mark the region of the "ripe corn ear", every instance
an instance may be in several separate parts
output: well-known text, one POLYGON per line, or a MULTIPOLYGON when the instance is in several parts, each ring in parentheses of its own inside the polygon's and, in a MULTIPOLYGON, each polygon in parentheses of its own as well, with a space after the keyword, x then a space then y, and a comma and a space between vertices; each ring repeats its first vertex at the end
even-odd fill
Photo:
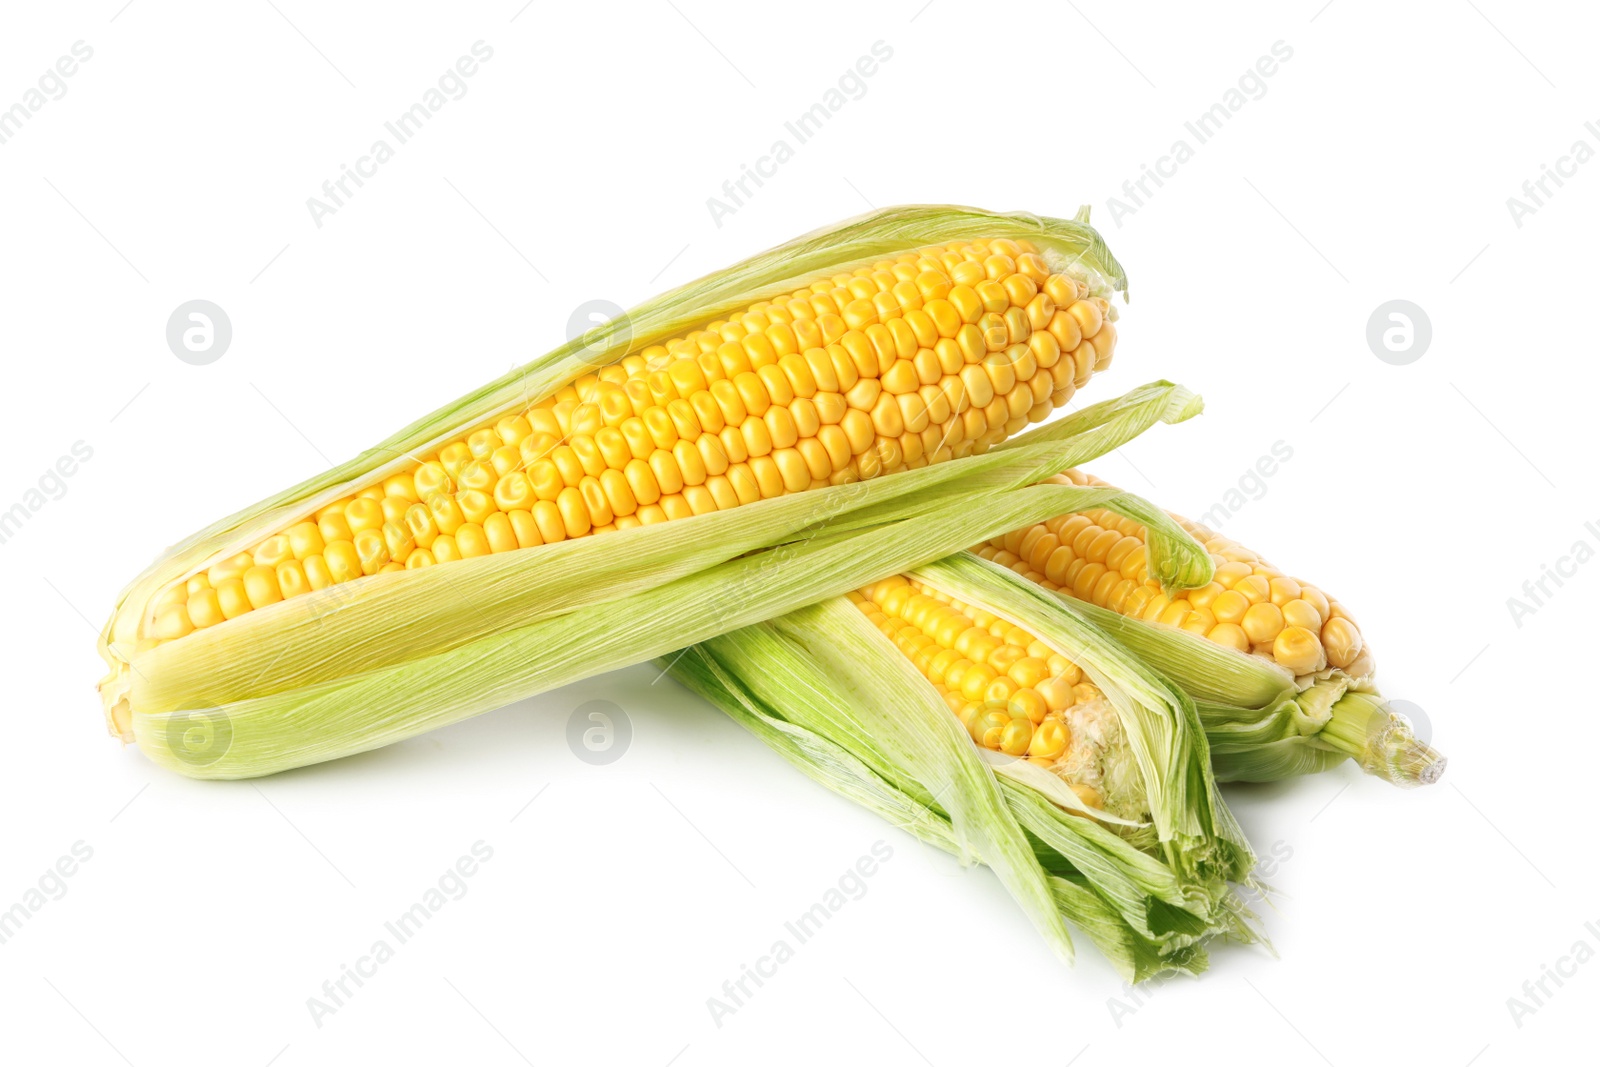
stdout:
MULTIPOLYGON (((1161 382, 1068 429, 1037 437, 1038 450, 985 460, 1016 430, 1043 416, 1110 358, 1115 336, 1109 295, 1125 286, 1120 269, 1086 223, 947 208, 900 208, 815 233, 659 298, 419 421, 352 461, 200 532, 167 554, 126 589, 101 641, 111 672, 100 687, 111 731, 187 774, 235 778, 312 762, 406 737, 453 715, 442 689, 406 702, 412 716, 344 730, 320 721, 297 738, 284 734, 310 706, 346 715, 360 676, 399 686, 412 663, 470 648, 485 656, 497 638, 682 579, 857 511, 890 522, 912 516, 917 493, 1020 487, 1018 472, 1051 452, 1089 457, 1158 421, 1178 421, 1199 409, 1192 395, 1161 382), (188 729, 194 719, 229 721, 224 745, 188 729), (1075 357, 1049 359, 1077 331, 1075 357), (938 366, 938 385, 921 384, 938 366)), ((488 675, 455 691, 462 710, 513 683, 488 675)), ((526 693, 571 669, 505 669, 526 693)), ((603 625, 590 638, 604 649, 603 625)))
POLYGON ((665 662, 679 680, 730 714, 804 772, 935 846, 991 865, 1043 933, 1062 951, 1056 920, 1083 929, 1131 982, 1168 971, 1197 972, 1205 967, 1204 941, 1219 934, 1251 941, 1246 912, 1225 881, 1249 881, 1250 852, 1210 778, 1203 735, 1188 700, 1040 589, 963 554, 761 624, 726 633, 665 662), (951 711, 950 688, 930 679, 927 647, 915 647, 931 628, 937 644, 963 622, 993 618, 990 629, 969 626, 952 639, 969 653, 965 676, 1006 647, 1040 656, 1011 656, 1011 668, 1031 657, 1040 661, 1018 672, 1032 685, 1008 689, 1008 700, 1043 683, 1037 673, 1070 665, 1096 692, 1085 695, 1084 733, 1046 766, 1041 757, 1020 758, 990 744, 980 745, 951 711), (981 804, 997 792, 1004 806, 981 804))
MULTIPOLYGON (((1139 522, 1101 509, 1059 515, 977 545, 974 553, 1080 605, 1090 619, 1127 643, 1186 688, 1197 700, 1211 740, 1215 766, 1222 780, 1267 780, 1320 770, 1352 757, 1369 772, 1402 785, 1427 784, 1442 775, 1446 760, 1413 734, 1405 719, 1389 711, 1374 685, 1375 660, 1357 624, 1338 600, 1268 564, 1252 550, 1178 515, 1170 517, 1207 550, 1214 565, 1214 579, 1196 588, 1175 591, 1150 578, 1146 562, 1146 528, 1139 522)), ((1076 469, 1049 479, 1060 485, 1105 486, 1104 482, 1076 469)))
MULTIPOLYGON (((1047 589, 1144 622, 1177 627, 1221 645, 1264 658, 1299 677, 1333 668, 1358 681, 1371 677, 1376 666, 1357 625, 1337 599, 1278 570, 1248 548, 1178 515, 1172 517, 1211 554, 1215 567, 1214 579, 1203 587, 1165 595, 1147 574, 1142 525, 1099 511, 1058 516, 976 547, 977 554, 1019 573, 1047 589)), ((1106 485, 1086 472, 1071 470, 1053 478, 1059 484, 1106 485)))
POLYGON ((1143 817, 1144 811, 1128 809, 1145 801, 1135 765, 1114 765, 1105 759, 1105 742, 1121 737, 1114 713, 1102 692, 1077 665, 1024 628, 912 578, 897 575, 850 593, 848 599, 920 672, 978 745, 1058 772, 1085 807, 1124 817, 1143 817), (1127 777, 1112 779, 1117 772, 1127 772, 1127 777))
POLYGON ((725 510, 822 486, 844 484, 986 451, 1030 423, 1041 422, 1113 358, 1116 332, 1102 284, 1057 272, 1065 260, 1027 238, 979 238, 919 248, 836 273, 626 355, 527 406, 459 432, 411 461, 159 591, 133 633, 135 649, 148 648, 283 602, 365 577, 514 551, 725 510))

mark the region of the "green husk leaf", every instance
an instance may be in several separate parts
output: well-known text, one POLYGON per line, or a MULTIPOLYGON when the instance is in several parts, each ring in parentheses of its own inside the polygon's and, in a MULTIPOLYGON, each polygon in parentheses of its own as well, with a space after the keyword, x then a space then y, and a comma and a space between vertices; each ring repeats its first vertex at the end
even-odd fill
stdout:
POLYGON ((1157 900, 1186 911, 1193 910, 1174 871, 1155 856, 1134 846, 1130 841, 1093 818, 1060 818, 1061 806, 1051 802, 1051 796, 1005 776, 1000 777, 1015 812, 1027 829, 1088 879, 1102 895, 1115 904, 1127 922, 1151 938, 1171 932, 1150 927, 1150 909, 1157 900))
POLYGON ((787 695, 783 705, 794 722, 836 741, 854 739, 849 748, 877 774, 926 807, 936 806, 950 818, 962 862, 979 859, 994 870, 1042 934, 1063 959, 1072 959, 1072 944, 1055 906, 1047 879, 1022 829, 1009 812, 997 782, 951 715, 902 657, 863 654, 863 648, 883 639, 847 599, 834 598, 762 625, 737 630, 708 641, 712 653, 725 663, 757 662, 774 687, 787 695))
POLYGON ((1058 905, 1069 922, 1084 932, 1128 983, 1137 984, 1152 978, 1176 974, 1199 975, 1208 968, 1209 958, 1202 944, 1172 947, 1153 942, 1123 921, 1114 908, 1088 886, 1081 875, 1051 876, 1051 883, 1058 905))

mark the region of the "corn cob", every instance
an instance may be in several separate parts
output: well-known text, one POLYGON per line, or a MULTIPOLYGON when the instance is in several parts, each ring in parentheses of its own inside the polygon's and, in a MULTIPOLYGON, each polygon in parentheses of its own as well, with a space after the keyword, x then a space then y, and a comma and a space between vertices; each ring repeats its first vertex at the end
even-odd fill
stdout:
MULTIPOLYGON (((1216 568, 1214 580, 1202 588, 1165 594, 1149 578, 1144 565, 1143 526, 1100 511, 1059 516, 992 540, 973 550, 980 556, 1015 571, 1053 592, 1059 592, 1127 617, 1186 630, 1221 645, 1268 659, 1295 675, 1304 676, 1332 667, 1360 680, 1371 676, 1376 668, 1358 627, 1340 603, 1314 586, 1289 577, 1237 543, 1181 516, 1172 517, 1211 554, 1216 568)), ((1074 469, 1054 478, 1059 484, 1106 485, 1092 476, 1074 469)))
MULTIPOLYGON (((933 845, 992 866, 1047 938, 1067 956, 1071 945, 1056 925, 1061 919, 1083 928, 1131 982, 1169 971, 1197 972, 1205 967, 1203 941, 1218 934, 1252 940, 1246 913, 1225 882, 1248 880, 1250 852, 1210 778, 1203 735, 1187 699, 1035 586, 963 554, 761 624, 726 633, 685 651, 665 664, 679 680, 717 705, 809 775, 933 845), (1053 756, 1007 759, 1025 746, 1009 724, 1030 722, 1038 707, 1020 695, 1076 675, 1083 699, 1040 716, 1053 756), (1016 709, 1005 727, 983 723, 978 704, 1016 709), (1029 685, 996 686, 1011 673, 985 674, 983 665, 999 660, 1029 685), (965 649, 940 675, 930 663, 965 649), (1064 712, 1080 730, 1070 740, 1064 712), (984 805, 997 791, 1004 806, 984 805)), ((1124 509, 1129 500, 1106 499, 1107 506, 1124 509)))
POLYGON ((157 594, 139 632, 142 642, 169 641, 291 598, 361 578, 709 513, 824 485, 837 485, 985 451, 1030 422, 1041 422, 1113 358, 1116 334, 1107 300, 1052 269, 1033 241, 999 238, 927 247, 826 278, 635 354, 578 379, 527 409, 470 429, 438 449, 157 594))
MULTIPOLYGON (((256 764, 244 751, 217 768, 185 760, 179 718, 274 697, 276 716, 366 673, 405 674, 407 665, 684 577, 859 509, 910 516, 909 496, 969 476, 938 461, 979 458, 1029 421, 1040 421, 1111 358, 1116 337, 1109 293, 1126 285, 1114 260, 1087 224, 948 208, 903 208, 880 212, 806 237, 644 304, 625 319, 572 342, 418 422, 352 461, 202 531, 158 561, 125 591, 101 641, 111 672, 100 688, 112 731, 187 773, 247 775, 386 742, 323 730, 303 748, 274 735, 271 758, 256 764), (598 534, 617 535, 615 552, 587 549, 598 534)), ((1097 441, 1191 414, 1190 403, 1167 387, 1117 408, 1113 426, 1082 422, 1097 441)), ((1003 463, 970 471, 979 478, 1012 469, 1003 463)))
POLYGON ((896 575, 849 594, 848 598, 916 667, 979 745, 1059 772, 1086 807, 1100 809, 1111 799, 1110 811, 1124 814, 1120 795, 1136 783, 1119 782, 1111 789, 1103 749, 1121 734, 1103 692, 1075 664, 1022 627, 904 575, 896 575))
MULTIPOLYGON (((1015 572, 1054 593, 1089 606, 1089 617, 1150 659, 1199 700, 1220 778, 1262 780, 1322 769, 1353 757, 1368 771, 1400 784, 1426 784, 1442 775, 1445 759, 1411 733, 1405 719, 1390 712, 1374 689, 1375 660, 1355 621, 1337 600, 1271 566, 1253 551, 1180 516, 1170 517, 1207 550, 1214 564, 1214 580, 1198 588, 1166 591, 1147 574, 1144 525, 1102 509, 1060 515, 987 541, 972 550, 979 556, 1015 572), (1184 654, 1185 647, 1210 654, 1199 659, 1184 654), (1175 632, 1205 639, 1198 647, 1175 632)), ((1049 480, 1060 485, 1105 486, 1104 481, 1071 469, 1049 480)))

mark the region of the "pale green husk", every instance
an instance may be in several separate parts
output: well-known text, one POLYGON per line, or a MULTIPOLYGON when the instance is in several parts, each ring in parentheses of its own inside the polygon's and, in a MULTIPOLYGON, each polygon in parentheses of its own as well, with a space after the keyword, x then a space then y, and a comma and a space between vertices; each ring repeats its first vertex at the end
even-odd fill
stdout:
POLYGON ((1208 769, 1205 741, 1190 703, 1116 644, 1015 575, 964 554, 915 570, 915 578, 1023 625, 1079 664, 1110 695, 1125 728, 1129 759, 1141 767, 1147 825, 1130 827, 1125 820, 1095 821, 1070 792, 1043 787, 1055 777, 1022 761, 986 761, 937 693, 909 661, 844 597, 826 601, 763 623, 720 635, 665 661, 676 678, 711 700, 815 779, 938 847, 991 866, 1058 952, 1069 956, 1071 943, 1060 924, 1067 921, 1085 931, 1131 982, 1169 971, 1197 972, 1205 966, 1204 940, 1220 934, 1252 940, 1246 911, 1227 883, 1248 878, 1252 851, 1217 794, 1208 769))
POLYGON ((1065 510, 1104 506, 1151 525, 1152 555, 1177 584, 1204 581, 1210 575, 1210 557, 1151 504, 1116 489, 1034 484, 1087 453, 1104 454, 1159 421, 1181 421, 1199 409, 1198 399, 1180 387, 1158 382, 1021 436, 986 455, 647 528, 570 542, 559 567, 548 564, 550 546, 358 581, 369 584, 312 620, 290 601, 241 617, 264 616, 250 643, 190 644, 191 637, 136 659, 134 724, 140 747, 157 762, 197 777, 250 777, 375 748, 563 684, 671 651, 949 554, 969 544, 1065 510), (677 539, 656 558, 645 555, 655 530, 677 539), (386 655, 375 649, 403 631, 404 652, 386 655), (438 587, 403 581, 417 574, 440 575, 438 587), (572 587, 571 568, 590 578, 587 590, 572 587), (228 657, 246 657, 249 670, 230 668, 228 657), (153 662, 166 685, 150 679, 153 662), (763 526, 759 515, 783 515, 763 526))

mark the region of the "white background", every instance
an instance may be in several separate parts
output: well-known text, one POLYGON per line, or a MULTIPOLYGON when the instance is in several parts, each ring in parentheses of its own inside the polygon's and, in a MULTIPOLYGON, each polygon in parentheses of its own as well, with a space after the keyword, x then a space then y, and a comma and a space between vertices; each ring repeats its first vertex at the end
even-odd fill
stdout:
POLYGON ((1518 1026, 1506 1003, 1581 940, 1600 950, 1589 784, 1598 737, 1590 684, 1600 562, 1588 562, 1519 626, 1505 603, 1581 540, 1600 548, 1592 437, 1596 386, 1592 253, 1600 164, 1584 166, 1518 227, 1505 202, 1581 138, 1597 149, 1592 21, 1575 5, 1469 2, 1189 5, 816 2, 765 9, 710 0, 649 0, 621 10, 551 3, 313 5, 300 0, 6 6, 0 38, 0 108, 14 104, 79 39, 94 55, 0 151, 3 403, 0 510, 16 502, 79 440, 94 454, 0 551, 8 697, 0 908, 10 907, 80 840, 94 855, 0 952, 0 1060, 95 1064, 528 1063, 965 1062, 994 1054, 1041 1063, 1209 1062, 1498 1064, 1591 1061, 1600 962, 1587 962, 1518 1026), (1135 441, 1095 471, 1178 512, 1204 513, 1280 440, 1294 455, 1223 528, 1350 605, 1379 656, 1386 692, 1421 706, 1451 767, 1439 786, 1403 793, 1353 771, 1226 793, 1260 851, 1290 854, 1268 878, 1282 893, 1264 923, 1279 953, 1221 946, 1204 978, 1157 983, 1135 1002, 1086 942, 1073 969, 1058 964, 986 870, 966 870, 822 790, 648 665, 590 681, 377 753, 252 783, 192 783, 104 737, 93 640, 120 587, 172 541, 383 437, 401 424, 564 339, 571 312, 588 299, 632 302, 867 206, 929 200, 1067 215, 1086 202, 1133 282, 1117 360, 1093 398, 1166 376, 1206 394, 1205 416, 1135 441), (881 838, 895 850, 867 889, 720 1028, 705 1003, 881 838), (319 229, 305 204, 480 39, 495 51, 455 99, 319 229), (466 889, 319 1028, 306 1004, 480 840, 494 851, 466 889), (705 205, 880 39, 894 54, 815 138, 719 227, 705 205), (1163 187, 1117 225, 1107 205, 1280 40, 1294 55, 1163 187), (632 721, 632 747, 609 767, 580 763, 563 740, 571 710, 591 698, 615 701, 632 721), (163 339, 171 310, 200 297, 231 315, 233 346, 212 366, 180 363, 163 339), (1427 310, 1434 340, 1417 363, 1381 363, 1364 340, 1372 309, 1398 297, 1427 310))

